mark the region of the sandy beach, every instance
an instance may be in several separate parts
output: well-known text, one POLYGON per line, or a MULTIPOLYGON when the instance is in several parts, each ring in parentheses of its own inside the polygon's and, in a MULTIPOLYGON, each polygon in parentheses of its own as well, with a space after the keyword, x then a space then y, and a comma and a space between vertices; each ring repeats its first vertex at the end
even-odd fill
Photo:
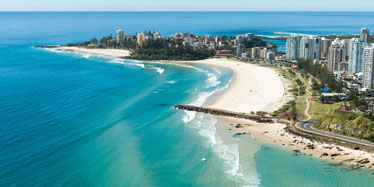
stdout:
MULTIPOLYGON (((273 112, 291 99, 290 95, 286 95, 288 89, 290 89, 290 82, 281 78, 275 69, 247 63, 240 62, 232 59, 209 59, 198 61, 186 61, 180 62, 166 61, 166 63, 182 63, 199 64, 211 66, 218 66, 228 68, 234 72, 234 78, 229 88, 214 102, 209 107, 237 112, 247 113, 259 111, 273 112)), ((293 135, 286 132, 284 124, 279 123, 267 124, 241 119, 217 116, 217 118, 224 118, 234 124, 241 124, 240 128, 231 127, 237 132, 249 134, 255 139, 261 142, 268 143, 283 147, 305 154, 319 158, 336 161, 340 163, 345 163, 350 165, 354 165, 366 158, 369 162, 360 165, 369 168, 373 166, 374 161, 373 154, 363 151, 330 144, 317 142, 298 136, 293 135)), ((129 51, 114 49, 90 49, 74 47, 59 47, 59 49, 77 51, 79 52, 90 53, 117 58, 131 55, 129 51)))
POLYGON ((223 59, 211 59, 187 62, 185 63, 190 63, 224 67, 233 71, 235 76, 233 81, 229 88, 211 105, 209 107, 226 110, 237 112, 247 113, 261 111, 271 112, 279 108, 286 102, 285 89, 284 85, 280 77, 276 71, 272 69, 253 64, 240 62, 235 60, 222 58, 223 59))

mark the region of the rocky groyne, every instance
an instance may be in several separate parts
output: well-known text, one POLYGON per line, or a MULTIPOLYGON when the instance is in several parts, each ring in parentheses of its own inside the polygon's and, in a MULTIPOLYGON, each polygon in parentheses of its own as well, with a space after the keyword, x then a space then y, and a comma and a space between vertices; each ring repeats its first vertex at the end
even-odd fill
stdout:
POLYGON ((223 110, 219 109, 203 107, 188 105, 174 105, 173 108, 181 110, 193 111, 198 112, 210 114, 220 116, 231 117, 245 119, 252 120, 261 123, 272 123, 273 121, 271 117, 263 116, 256 115, 252 114, 241 113, 223 110))

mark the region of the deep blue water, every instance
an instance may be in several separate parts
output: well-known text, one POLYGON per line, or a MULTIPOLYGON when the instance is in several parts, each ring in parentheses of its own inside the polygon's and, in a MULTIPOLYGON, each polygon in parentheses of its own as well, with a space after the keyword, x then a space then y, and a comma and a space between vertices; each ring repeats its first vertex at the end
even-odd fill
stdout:
POLYGON ((63 44, 69 42, 78 42, 111 34, 121 27, 127 35, 146 30, 156 30, 167 36, 176 32, 190 32, 202 35, 232 35, 250 32, 257 34, 271 35, 275 32, 298 32, 316 34, 346 34, 359 33, 360 27, 374 28, 374 12, 368 12, 202 12, 0 12, 0 186, 239 186, 243 185, 278 186, 297 186, 306 182, 312 186, 351 186, 355 184, 367 187, 373 179, 368 171, 343 171, 339 169, 326 169, 328 163, 302 155, 297 158, 286 150, 261 144, 248 137, 233 137, 221 122, 210 116, 174 110, 171 106, 177 104, 202 104, 216 91, 223 88, 232 79, 232 72, 225 69, 191 65, 178 66, 166 64, 125 61, 86 54, 66 53, 31 48, 35 45, 63 44), (350 182, 336 182, 341 179, 350 182))

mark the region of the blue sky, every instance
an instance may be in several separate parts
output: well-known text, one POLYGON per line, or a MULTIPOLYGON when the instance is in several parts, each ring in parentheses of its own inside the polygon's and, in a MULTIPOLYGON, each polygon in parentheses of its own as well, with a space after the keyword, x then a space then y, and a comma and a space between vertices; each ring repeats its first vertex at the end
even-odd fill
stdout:
POLYGON ((185 0, 181 1, 171 0, 0 0, 0 11, 374 11, 374 0, 287 0, 185 0))

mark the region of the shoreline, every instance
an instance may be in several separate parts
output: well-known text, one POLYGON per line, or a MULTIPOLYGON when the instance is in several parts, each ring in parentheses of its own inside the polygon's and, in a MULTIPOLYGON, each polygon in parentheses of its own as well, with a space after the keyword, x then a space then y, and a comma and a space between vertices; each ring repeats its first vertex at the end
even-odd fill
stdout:
MULTIPOLYGON (((289 100, 286 94, 289 83, 283 78, 272 68, 241 62, 232 59, 212 58, 211 59, 192 61, 155 61, 166 63, 194 64, 210 66, 217 66, 229 69, 233 72, 233 78, 226 89, 221 93, 215 96, 215 100, 206 105, 209 107, 237 112, 247 113, 261 111, 271 112, 281 107, 289 100)), ((267 143, 292 150, 297 153, 301 153, 318 158, 336 162, 339 164, 346 164, 358 167, 363 166, 367 168, 372 168, 374 161, 373 154, 363 151, 340 146, 333 144, 317 142, 295 135, 291 134, 285 130, 286 126, 280 123, 262 123, 260 124, 249 120, 226 117, 218 116, 214 116, 219 119, 225 119, 233 123, 243 124, 237 131, 249 133, 255 140, 263 143, 267 143), (358 165, 357 162, 366 159, 370 162, 358 165), (329 156, 321 156, 327 154, 329 156), (335 154, 339 155, 331 156, 335 154)), ((89 53, 114 58, 119 58, 130 55, 129 51, 118 49, 91 49, 75 47, 58 46, 53 48, 60 49, 64 51, 75 51, 85 53, 89 53)))

